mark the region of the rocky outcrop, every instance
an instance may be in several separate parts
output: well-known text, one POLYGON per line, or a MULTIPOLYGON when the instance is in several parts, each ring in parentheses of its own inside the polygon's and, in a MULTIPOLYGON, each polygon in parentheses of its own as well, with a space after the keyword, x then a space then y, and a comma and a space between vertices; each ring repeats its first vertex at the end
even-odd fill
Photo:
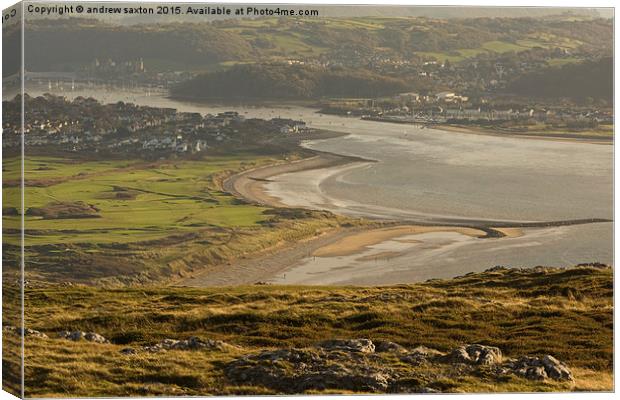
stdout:
MULTIPOLYGON (((25 337, 29 337, 48 338, 46 334, 39 331, 28 328, 24 328, 26 329, 23 329, 23 334, 25 337)), ((22 329, 21 327, 9 326, 4 326, 3 329, 6 332, 11 333, 22 336, 22 329)))
POLYGON ((76 331, 72 332, 68 331, 60 332, 58 336, 61 338, 74 341, 78 341, 83 340, 96 343, 110 343, 106 338, 99 334, 94 332, 90 332, 76 331))
POLYGON ((511 372, 527 379, 539 380, 543 380, 548 378, 559 381, 573 381, 573 375, 566 365, 550 355, 546 355, 542 358, 536 357, 522 357, 517 360, 512 360, 502 365, 502 368, 506 369, 511 372))
POLYGON ((376 345, 375 350, 376 352, 380 353, 384 352, 403 353, 407 353, 408 351, 406 348, 396 343, 389 341, 383 341, 385 342, 380 342, 376 345))
POLYGON ((338 350, 353 352, 369 353, 373 353, 375 350, 375 346, 371 340, 365 339, 351 339, 347 340, 330 340, 324 342, 319 346, 329 351, 338 350))
MULTIPOLYGON (((355 346, 328 346, 308 349, 286 349, 270 351, 265 351, 259 354, 245 356, 229 364, 225 370, 227 377, 237 383, 245 385, 256 385, 265 386, 284 393, 300 393, 310 390, 320 390, 333 389, 372 392, 383 392, 387 391, 393 378, 393 372, 376 366, 367 358, 373 354, 369 351, 361 351, 355 346)), ((362 346, 363 350, 368 350, 370 346, 362 346)))
POLYGON ((502 354, 500 349, 496 347, 488 346, 477 344, 470 345, 462 346, 453 350, 447 357, 450 362, 455 363, 459 363, 479 365, 489 365, 501 363, 502 359, 502 354))
POLYGON ((347 340, 332 340, 320 343, 316 347, 271 350, 243 356, 228 364, 225 369, 226 376, 237 385, 263 386, 281 393, 301 393, 309 391, 332 390, 391 393, 420 392, 430 393, 441 389, 439 384, 435 388, 433 381, 441 381, 441 376, 425 376, 422 368, 422 375, 409 376, 407 372, 393 363, 395 354, 402 361, 415 367, 427 363, 444 370, 446 374, 476 373, 481 367, 498 377, 513 375, 532 380, 550 379, 560 381, 572 381, 572 375, 565 365, 551 356, 537 357, 526 357, 505 360, 500 349, 496 347, 478 344, 460 346, 447 353, 422 346, 410 349, 393 342, 380 342, 376 345, 369 339, 351 339, 347 340))
POLYGON ((428 362, 432 362, 436 361, 445 356, 445 354, 437 350, 428 348, 424 346, 419 346, 410 351, 405 350, 405 354, 401 357, 401 360, 407 363, 411 364, 415 366, 428 362))
POLYGON ((222 351, 227 351, 236 347, 219 340, 203 339, 196 337, 191 337, 185 340, 169 339, 165 339, 158 343, 157 344, 144 346, 143 350, 150 352, 157 352, 169 350, 195 350, 206 349, 222 351))

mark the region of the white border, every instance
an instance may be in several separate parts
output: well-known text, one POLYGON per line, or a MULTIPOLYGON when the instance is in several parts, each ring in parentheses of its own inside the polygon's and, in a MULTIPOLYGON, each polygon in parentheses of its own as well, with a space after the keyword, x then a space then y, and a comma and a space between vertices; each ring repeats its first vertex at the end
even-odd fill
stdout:
MULTIPOLYGON (((281 1, 277 0, 263 1, 249 0, 245 1, 235 0, 206 1, 194 0, 166 0, 165 3, 202 3, 223 4, 227 3, 248 4, 260 4, 265 3, 274 4, 367 5, 385 6, 390 5, 421 6, 440 6, 523 7, 564 7, 587 8, 600 8, 615 7, 616 2, 612 0, 603 1, 599 0, 585 2, 574 0, 546 0, 542 1, 530 0, 522 0, 518 1, 510 0, 499 1, 485 0, 478 0, 474 2, 465 0, 453 0, 449 1, 429 0, 419 2, 407 0, 389 0, 385 2, 378 0, 338 0, 334 1, 322 0, 307 1, 301 0, 291 0, 281 1)), ((542 394, 463 394, 468 399, 484 399, 501 400, 522 399, 534 397, 551 400, 578 399, 601 399, 616 398, 616 393, 546 393, 542 394)), ((396 399, 413 399, 420 395, 383 395, 361 396, 349 396, 359 400, 396 399)), ((614 157, 614 222, 615 220, 615 211, 618 204, 618 194, 619 188, 615 172, 618 168, 620 161, 614 157)), ((280 399, 280 396, 265 396, 239 397, 231 396, 226 399, 280 399)), ((617 239, 620 228, 614 223, 614 254, 618 254, 619 244, 617 239)), ((9 0, 0 0, 0 9, 8 8, 17 2, 9 0)), ((0 400, 14 399, 15 397, 4 391, 0 391, 0 400)), ((323 400, 333 398, 337 396, 312 396, 312 399, 323 400)), ((614 301, 614 321, 618 321, 619 312, 614 301)), ((618 340, 617 329, 614 329, 614 349, 617 348, 618 340)), ((432 394, 433 398, 456 396, 453 394, 432 394)), ((619 374, 615 373, 614 378, 615 388, 619 387, 619 374)), ((614 104, 618 105, 618 91, 614 90, 614 104)), ((614 54, 616 54, 619 46, 618 41, 614 40, 614 54)), ((618 64, 614 63, 614 77, 618 76, 618 64)), ((614 366, 618 365, 618 354, 614 351, 614 366)), ((614 278, 614 294, 618 289, 618 281, 614 278)), ((616 123, 618 114, 616 106, 614 110, 614 122, 616 123)), ((156 399, 179 399, 175 397, 159 397, 156 399)), ((152 3, 157 1, 149 1, 135 0, 132 2, 139 2, 152 3)), ((126 0, 105 0, 113 2, 130 2, 126 0)), ((287 396, 297 398, 306 398, 309 396, 287 396)), ((618 86, 614 78, 614 89, 618 86)), ((0 195, 0 209, 3 203, 0 195)), ((210 397, 195 397, 207 399, 210 397)), ((0 146, 0 157, 2 151, 0 146)))

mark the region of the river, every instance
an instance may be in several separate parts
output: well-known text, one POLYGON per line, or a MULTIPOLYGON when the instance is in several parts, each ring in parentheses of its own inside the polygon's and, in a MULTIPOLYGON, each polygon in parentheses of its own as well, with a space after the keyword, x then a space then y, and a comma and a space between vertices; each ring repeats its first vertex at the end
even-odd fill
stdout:
MULTIPOLYGON (((90 96, 105 102, 127 101, 155 107, 172 107, 182 111, 208 113, 235 110, 248 117, 268 118, 279 117, 305 120, 311 127, 345 132, 349 135, 331 139, 305 142, 305 146, 313 149, 361 157, 378 161, 328 169, 299 172, 274 177, 267 187, 268 191, 288 205, 321 208, 344 214, 423 221, 439 218, 533 222, 596 218, 613 219, 613 146, 580 142, 543 140, 458 133, 337 116, 322 115, 305 107, 221 106, 176 101, 165 97, 163 93, 79 85, 74 90, 53 87, 53 92, 69 97, 90 96)), ((380 244, 357 257, 322 260, 318 257, 308 258, 283 276, 273 278, 274 283, 336 283, 373 284, 381 276, 380 283, 397 283, 439 277, 447 277, 500 265, 529 267, 539 265, 566 266, 584 262, 613 263, 613 223, 592 224, 524 229, 521 238, 479 239, 456 234, 417 234, 415 240, 403 240, 380 244), (387 249, 398 248, 398 255, 380 264, 371 254, 384 254, 387 249), (349 269, 347 275, 335 272, 349 269)), ((49 91, 48 87, 32 87, 26 91, 35 96, 49 91)))

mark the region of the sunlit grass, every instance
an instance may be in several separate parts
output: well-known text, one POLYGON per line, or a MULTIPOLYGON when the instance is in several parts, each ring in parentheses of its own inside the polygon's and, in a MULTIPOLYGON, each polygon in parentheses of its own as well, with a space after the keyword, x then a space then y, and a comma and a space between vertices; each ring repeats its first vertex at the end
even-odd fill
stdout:
POLYGON ((52 337, 60 330, 96 331, 111 340, 113 344, 74 343, 66 340, 29 338, 26 345, 27 394, 33 396, 77 396, 159 394, 195 394, 274 393, 271 389, 259 386, 242 389, 229 382, 223 374, 223 366, 236 357, 266 349, 310 346, 329 338, 368 338, 374 341, 389 340, 411 348, 420 345, 446 351, 465 343, 482 343, 499 347, 506 357, 550 354, 566 363, 575 375, 575 382, 531 381, 514 377, 498 380, 479 374, 449 374, 446 366, 411 366, 388 357, 381 361, 405 374, 420 374, 450 392, 611 390, 613 357, 613 274, 611 268, 580 267, 572 269, 544 269, 500 270, 468 275, 450 280, 436 280, 421 284, 384 287, 247 286, 220 288, 142 287, 111 290, 82 287, 31 287, 26 290, 26 326, 46 333, 52 337), (240 348, 229 351, 174 351, 157 354, 141 353, 135 356, 123 356, 119 351, 125 347, 139 348, 166 338, 187 338, 195 335, 204 338, 223 340, 240 348))

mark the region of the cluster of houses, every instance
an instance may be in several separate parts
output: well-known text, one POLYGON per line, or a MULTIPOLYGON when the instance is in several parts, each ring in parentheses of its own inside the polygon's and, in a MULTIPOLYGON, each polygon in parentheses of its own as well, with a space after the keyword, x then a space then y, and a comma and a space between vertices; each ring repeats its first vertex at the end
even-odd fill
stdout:
POLYGON ((353 102, 335 102, 327 103, 321 111, 325 113, 349 115, 358 115, 365 119, 386 120, 397 122, 436 123, 482 121, 519 121, 529 123, 541 123, 559 125, 587 125, 594 126, 600 124, 606 125, 613 124, 613 113, 611 109, 603 109, 596 107, 553 106, 543 105, 532 106, 524 105, 502 105, 488 99, 481 99, 473 103, 468 97, 452 91, 444 91, 433 94, 421 94, 414 92, 401 93, 395 96, 375 99, 357 100, 353 102))
POLYGON ((412 92, 402 93, 397 95, 394 99, 401 102, 408 103, 419 103, 423 102, 428 103, 436 102, 441 103, 463 103, 468 101, 469 99, 467 96, 459 95, 454 92, 450 91, 443 91, 437 93, 433 95, 422 95, 418 93, 412 92))
POLYGON ((445 109, 442 114, 447 120, 465 120, 469 121, 482 120, 492 121, 523 120, 545 123, 557 123, 575 121, 592 121, 603 124, 610 124, 614 121, 610 114, 595 110, 556 109, 558 110, 529 108, 519 109, 505 109, 501 110, 491 109, 483 109, 479 107, 478 108, 468 109, 459 108, 445 109))
POLYGON ((613 124, 613 113, 592 109, 582 109, 560 108, 556 109, 523 107, 519 109, 515 108, 498 109, 490 107, 481 107, 469 108, 443 104, 424 107, 419 109, 404 105, 367 114, 362 118, 397 122, 436 123, 457 123, 481 121, 518 121, 528 123, 535 123, 569 125, 572 123, 596 125, 601 124, 613 124))
MULTIPOLYGON (((247 140, 264 132, 269 135, 296 134, 307 132, 305 122, 279 118, 270 120, 248 119, 234 111, 203 115, 199 113, 179 112, 175 109, 147 107, 121 102, 104 105, 91 98, 76 97, 72 102, 58 96, 46 95, 37 98, 26 97, 24 135, 25 146, 46 146, 67 151, 96 152, 106 151, 151 157, 169 154, 190 154, 204 152, 211 148, 233 141, 247 140)), ((5 119, 3 123, 4 133, 3 147, 8 148, 21 146, 21 99, 17 97, 12 100, 3 102, 5 119)))
POLYGON ((304 121, 295 120, 282 118, 274 118, 270 120, 270 121, 278 126, 280 133, 287 134, 301 134, 307 132, 309 129, 304 121))

